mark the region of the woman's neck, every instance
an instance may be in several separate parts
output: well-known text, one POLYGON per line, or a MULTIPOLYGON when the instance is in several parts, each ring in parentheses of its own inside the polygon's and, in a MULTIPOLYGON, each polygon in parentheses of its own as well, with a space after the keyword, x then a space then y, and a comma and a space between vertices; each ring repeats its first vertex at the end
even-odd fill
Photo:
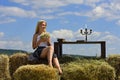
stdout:
POLYGON ((38 33, 39 34, 40 34, 44 32, 46 32, 46 30, 43 30, 38 33))

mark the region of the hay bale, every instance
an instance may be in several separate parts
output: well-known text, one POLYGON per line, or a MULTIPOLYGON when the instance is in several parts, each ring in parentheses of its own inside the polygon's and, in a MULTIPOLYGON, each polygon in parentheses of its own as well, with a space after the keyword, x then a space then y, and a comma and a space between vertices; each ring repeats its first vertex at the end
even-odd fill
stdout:
POLYGON ((104 64, 98 65, 97 70, 97 72, 98 80, 115 80, 115 76, 116 77, 114 68, 107 64, 106 64, 102 63, 104 64))
POLYGON ((48 66, 41 64, 43 65, 28 65, 22 66, 17 69, 13 75, 15 80, 58 80, 58 76, 57 71, 55 68, 52 68, 48 66))
POLYGON ((103 61, 95 60, 81 60, 83 61, 79 60, 81 61, 73 62, 69 63, 63 67, 63 74, 62 76, 63 80, 114 80, 115 78, 115 73, 114 68, 109 65, 107 65, 109 64, 103 61))
POLYGON ((119 75, 118 80, 120 80, 120 76, 119 75))
POLYGON ((0 80, 10 80, 11 79, 9 71, 9 59, 7 55, 0 55, 0 80))
POLYGON ((85 71, 83 67, 73 64, 68 64, 68 66, 64 67, 63 70, 62 80, 90 80, 89 77, 88 78, 85 74, 85 71))
POLYGON ((46 60, 42 59, 38 61, 29 61, 29 58, 30 54, 21 53, 17 53, 10 56, 10 62, 9 60, 10 64, 10 71, 11 77, 12 75, 18 67, 23 66, 21 65, 32 64, 48 64, 48 61, 45 59, 46 60))
POLYGON ((115 54, 113 55, 109 55, 108 59, 107 57, 107 62, 112 66, 115 68, 116 74, 116 78, 117 80, 119 75, 120 77, 120 55, 119 54, 115 54))
POLYGON ((17 53, 10 56, 10 62, 9 60, 10 64, 10 71, 11 77, 12 75, 19 66, 20 68, 20 66, 28 64, 28 55, 23 53, 17 53))

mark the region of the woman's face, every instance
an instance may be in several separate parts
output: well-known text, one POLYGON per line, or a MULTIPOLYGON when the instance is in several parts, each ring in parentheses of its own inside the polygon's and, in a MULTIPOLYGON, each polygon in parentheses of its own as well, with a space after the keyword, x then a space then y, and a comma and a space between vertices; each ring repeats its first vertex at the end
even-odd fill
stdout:
POLYGON ((46 22, 41 22, 43 23, 39 24, 39 29, 42 30, 46 29, 46 22))
POLYGON ((44 22, 42 22, 39 26, 43 28, 46 27, 46 23, 44 22))

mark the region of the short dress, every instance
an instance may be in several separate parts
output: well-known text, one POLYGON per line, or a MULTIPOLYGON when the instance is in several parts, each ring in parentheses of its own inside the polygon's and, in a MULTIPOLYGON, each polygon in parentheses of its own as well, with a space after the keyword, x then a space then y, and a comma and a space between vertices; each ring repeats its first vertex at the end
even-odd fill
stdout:
MULTIPOLYGON (((39 61, 41 59, 40 56, 42 52, 43 49, 47 47, 48 47, 47 42, 41 42, 37 48, 33 53, 33 56, 37 58, 39 61)), ((53 54, 53 58, 56 58, 57 56, 54 52, 53 54)), ((40 38, 40 35, 38 35, 37 40, 37 42, 40 38)), ((47 59, 47 58, 46 57, 46 59, 47 59)))

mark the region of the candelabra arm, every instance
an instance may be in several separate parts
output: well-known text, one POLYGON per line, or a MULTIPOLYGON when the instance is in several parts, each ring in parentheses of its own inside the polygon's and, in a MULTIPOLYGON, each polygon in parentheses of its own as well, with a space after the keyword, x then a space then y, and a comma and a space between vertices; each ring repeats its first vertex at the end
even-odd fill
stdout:
POLYGON ((86 35, 91 35, 92 32, 91 32, 86 35))
POLYGON ((86 26, 85 30, 82 30, 81 28, 80 33, 83 35, 85 35, 85 41, 87 41, 87 35, 90 35, 92 33, 92 29, 88 30, 86 26))
POLYGON ((85 33, 81 33, 83 35, 87 35, 85 33))
POLYGON ((90 33, 89 31, 88 35, 91 35, 92 31, 90 28, 90 33))
POLYGON ((80 32, 82 35, 86 35, 85 34, 82 30, 81 28, 80 32))

